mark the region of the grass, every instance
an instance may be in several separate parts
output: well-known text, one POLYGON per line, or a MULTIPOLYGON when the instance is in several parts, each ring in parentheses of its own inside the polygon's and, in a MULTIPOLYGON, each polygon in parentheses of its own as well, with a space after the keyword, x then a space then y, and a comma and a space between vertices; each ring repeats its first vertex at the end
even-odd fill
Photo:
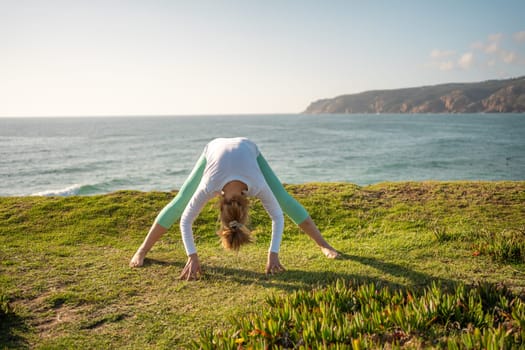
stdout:
POLYGON ((339 281, 359 281, 358 285, 369 283, 388 290, 423 291, 433 285, 445 291, 460 285, 502 284, 515 295, 525 294, 525 182, 402 182, 361 187, 347 183, 288 185, 288 190, 305 205, 329 242, 343 253, 341 259, 329 260, 291 222, 287 220, 280 257, 288 272, 273 276, 264 275, 271 223, 259 202, 253 202, 251 222, 258 240, 237 253, 227 252, 220 247, 216 236, 217 214, 213 202, 206 207, 195 224, 195 237, 205 275, 199 282, 184 282, 177 278, 186 260, 178 228, 174 227, 151 251, 143 269, 130 269, 127 264, 159 210, 173 197, 173 193, 147 193, 126 191, 100 196, 47 198, 39 197, 0 197, 0 348, 93 348, 184 348, 203 341, 202 331, 220 334, 233 327, 231 321, 269 308, 268 300, 331 287, 339 281))

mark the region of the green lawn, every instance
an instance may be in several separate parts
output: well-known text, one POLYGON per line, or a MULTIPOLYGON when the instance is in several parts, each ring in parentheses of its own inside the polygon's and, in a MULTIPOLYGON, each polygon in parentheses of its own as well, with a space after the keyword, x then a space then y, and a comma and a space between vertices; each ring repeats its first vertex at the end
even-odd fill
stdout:
POLYGON ((177 280, 186 260, 178 226, 174 226, 150 252, 143 268, 130 269, 128 262, 160 209, 173 197, 174 193, 148 193, 127 191, 98 196, 45 198, 41 197, 0 197, 0 347, 49 349, 53 348, 183 348, 200 339, 202 331, 216 332, 229 329, 233 319, 268 308, 268 298, 280 298, 331 285, 336 281, 359 281, 398 290, 421 290, 436 282, 442 289, 462 283, 472 285, 483 283, 503 284, 516 294, 525 294, 525 182, 401 182, 361 187, 346 183, 288 185, 287 189, 307 208, 329 242, 342 253, 340 260, 325 259, 319 249, 287 219, 280 256, 281 262, 287 269, 285 273, 269 277, 264 274, 271 222, 259 202, 252 203, 251 223, 257 241, 236 253, 222 250, 215 234, 217 227, 217 208, 211 202, 196 221, 194 233, 205 275, 201 280, 192 282, 177 280))

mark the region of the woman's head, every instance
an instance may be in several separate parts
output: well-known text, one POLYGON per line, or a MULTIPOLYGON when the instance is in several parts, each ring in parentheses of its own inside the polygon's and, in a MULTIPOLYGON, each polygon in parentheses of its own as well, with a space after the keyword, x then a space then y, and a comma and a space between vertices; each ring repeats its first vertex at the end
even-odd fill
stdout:
POLYGON ((239 250, 240 246, 253 241, 250 230, 246 226, 248 219, 248 214, 249 200, 243 195, 236 195, 227 200, 222 196, 220 200, 220 219, 221 227, 217 234, 221 238, 221 242, 224 248, 232 250, 239 250))

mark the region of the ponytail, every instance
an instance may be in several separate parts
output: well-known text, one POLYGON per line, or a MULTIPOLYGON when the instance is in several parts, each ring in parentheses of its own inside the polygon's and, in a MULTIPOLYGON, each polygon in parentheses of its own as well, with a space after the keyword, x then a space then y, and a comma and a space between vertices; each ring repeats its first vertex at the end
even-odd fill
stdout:
POLYGON ((227 201, 222 197, 220 201, 220 216, 219 216, 221 227, 217 234, 220 237, 222 245, 225 249, 238 251, 242 245, 252 242, 253 240, 250 230, 246 226, 248 219, 248 211, 249 203, 247 198, 241 195, 233 197, 231 200, 227 201))

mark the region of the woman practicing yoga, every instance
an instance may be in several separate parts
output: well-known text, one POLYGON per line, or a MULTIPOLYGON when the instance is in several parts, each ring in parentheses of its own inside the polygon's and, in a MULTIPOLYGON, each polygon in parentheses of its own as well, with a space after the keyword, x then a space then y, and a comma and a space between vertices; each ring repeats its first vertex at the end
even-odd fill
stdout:
POLYGON ((288 194, 254 143, 246 138, 217 138, 208 143, 191 173, 176 196, 157 216, 144 241, 130 261, 130 267, 138 267, 143 265, 145 255, 167 230, 180 218, 180 226, 183 242, 188 258, 187 262, 180 276, 181 279, 197 279, 202 272, 193 237, 192 224, 206 203, 215 196, 220 196, 220 217, 221 227, 218 233, 224 248, 238 250, 241 245, 252 241, 251 234, 246 225, 248 218, 248 196, 258 197, 272 220, 272 234, 266 269, 266 273, 275 273, 286 270, 280 263, 278 255, 281 242, 284 223, 283 211, 318 245, 327 258, 334 258, 338 256, 338 252, 327 243, 304 207, 288 194))

